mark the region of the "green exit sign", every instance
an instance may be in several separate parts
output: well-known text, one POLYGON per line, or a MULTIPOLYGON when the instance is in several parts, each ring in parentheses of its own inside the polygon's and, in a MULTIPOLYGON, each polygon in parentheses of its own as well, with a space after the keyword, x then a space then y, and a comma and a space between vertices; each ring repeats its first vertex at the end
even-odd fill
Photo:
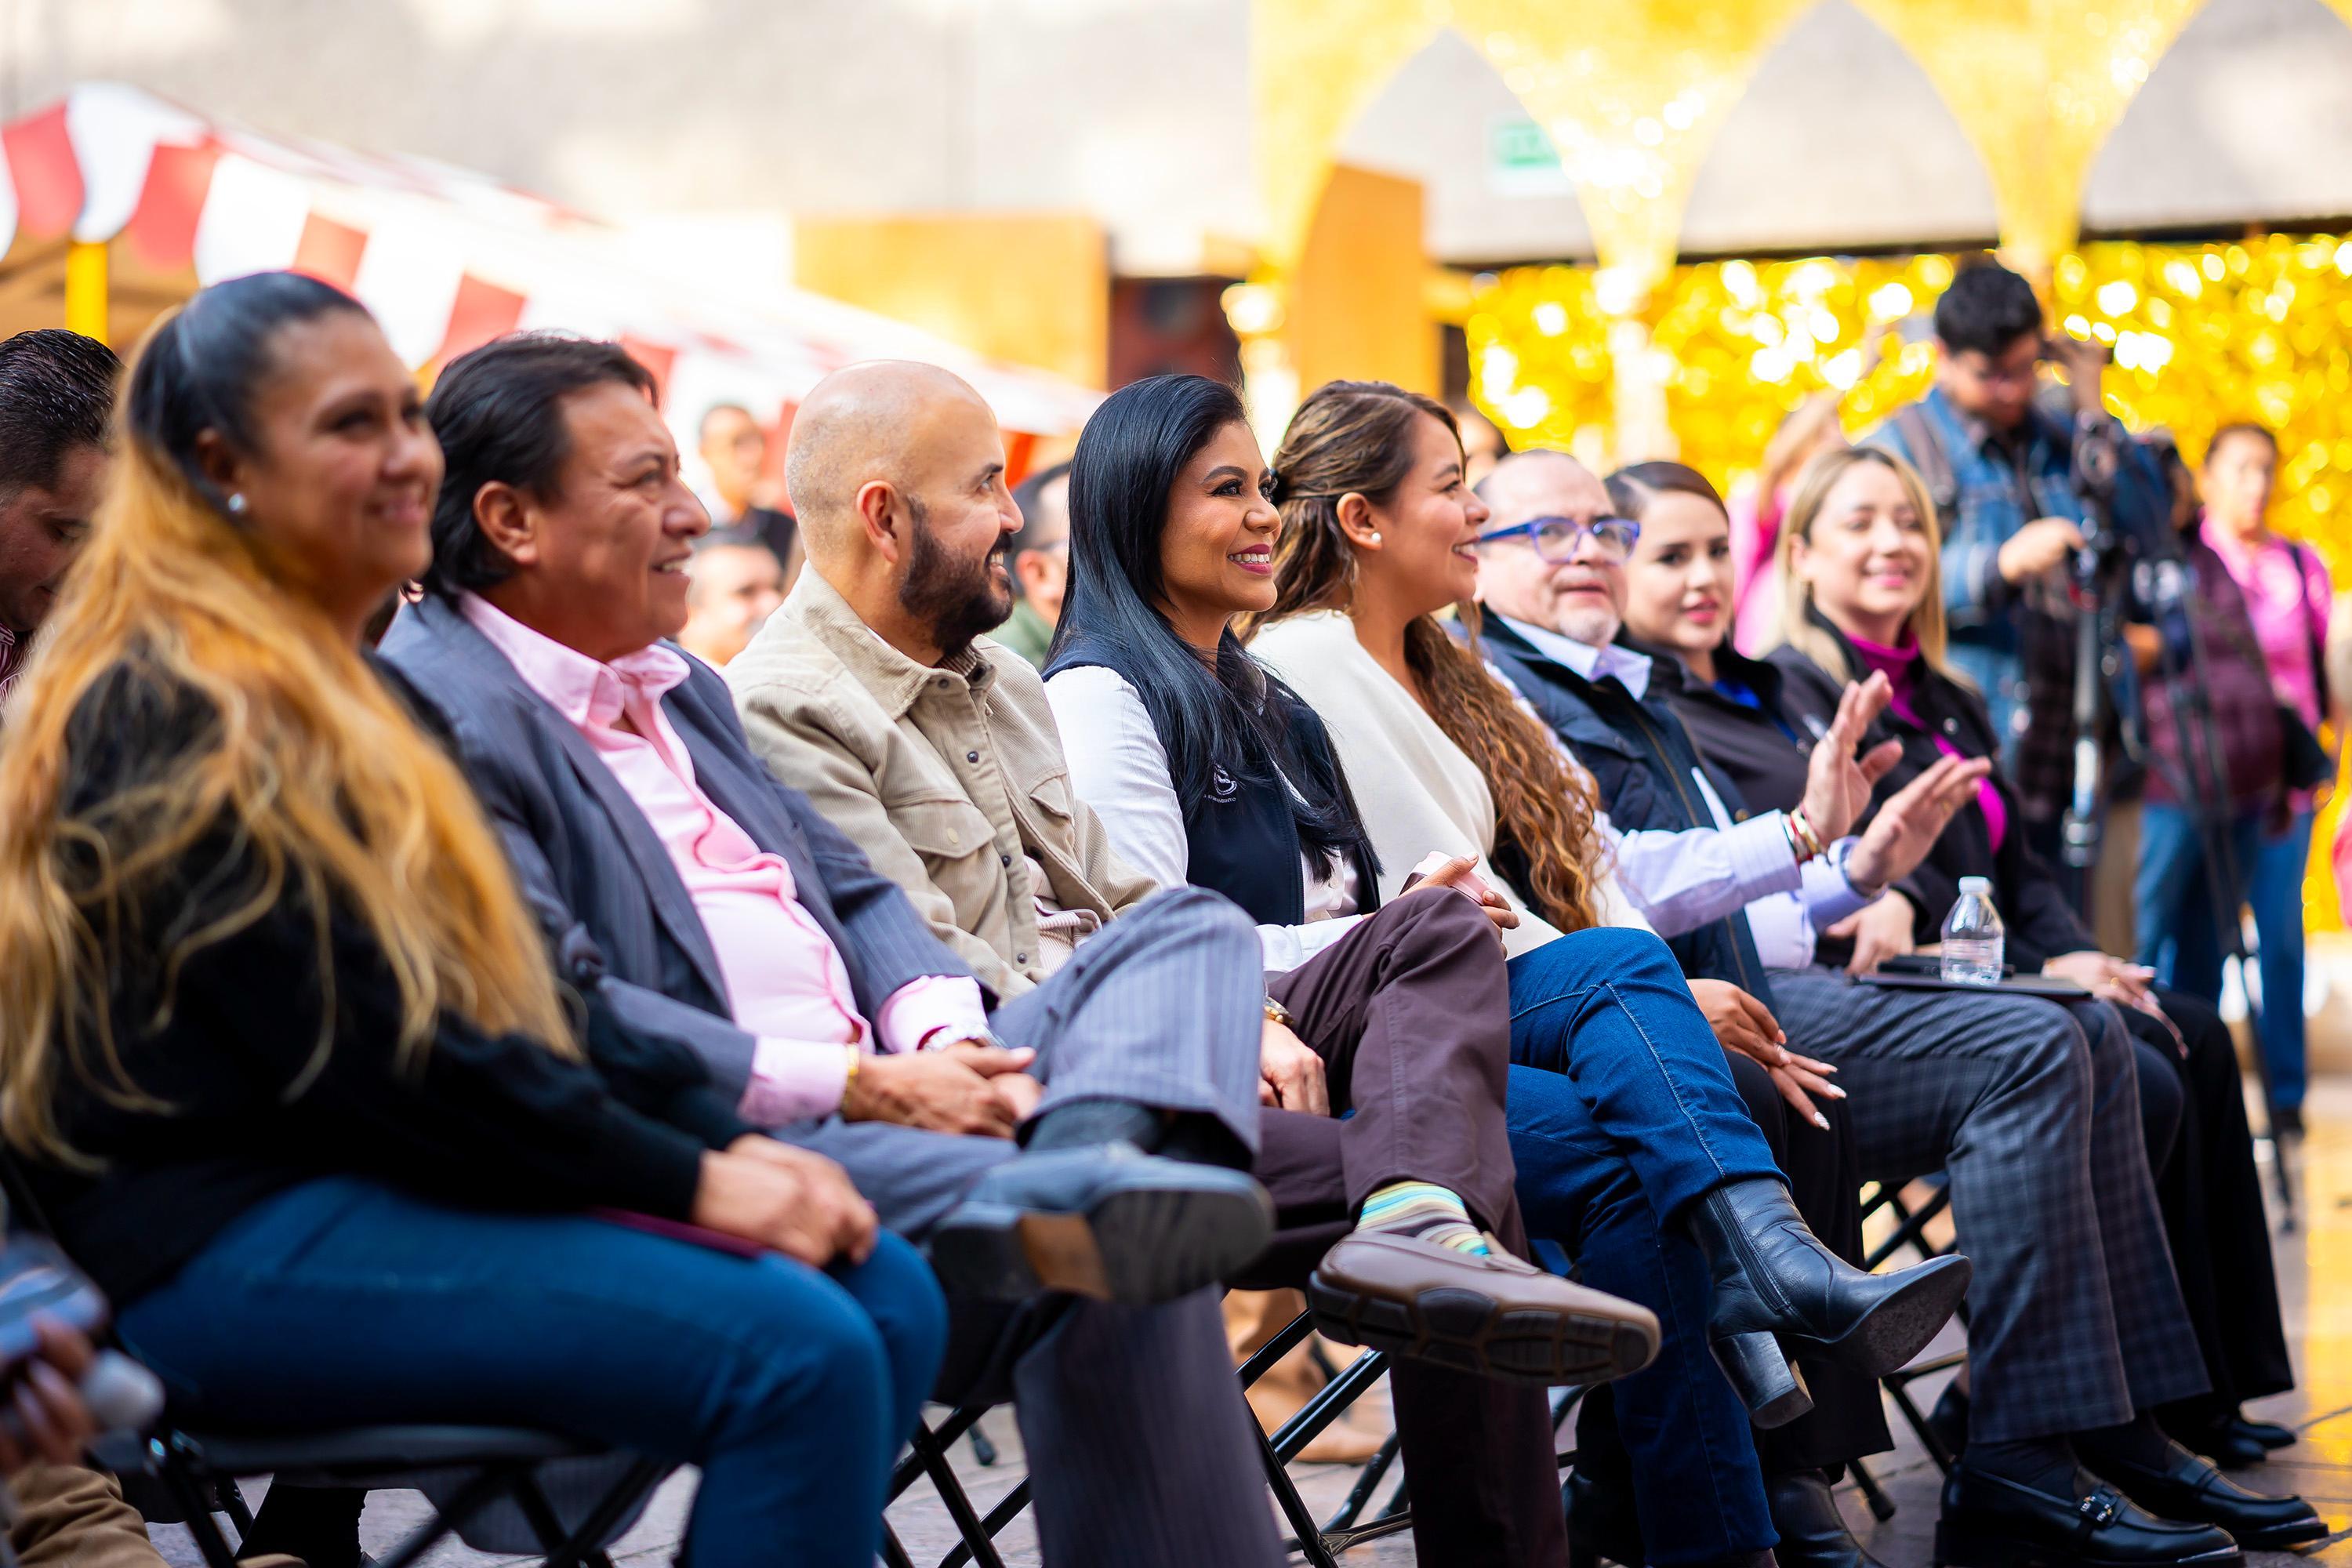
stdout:
POLYGON ((1550 137, 1539 123, 1525 117, 1507 116, 1490 121, 1488 173, 1490 186, 1501 195, 1546 195, 1565 192, 1572 188, 1550 137))

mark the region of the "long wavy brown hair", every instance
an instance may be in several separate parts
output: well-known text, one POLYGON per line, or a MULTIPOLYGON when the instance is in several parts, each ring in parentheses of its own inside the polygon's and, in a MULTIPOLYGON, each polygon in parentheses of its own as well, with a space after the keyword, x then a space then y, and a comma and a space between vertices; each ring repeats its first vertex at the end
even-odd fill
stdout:
POLYGON ((527 1032, 561 1057, 581 1054, 543 943, 488 821, 457 766, 424 732, 251 529, 236 527, 142 409, 169 409, 209 390, 229 409, 247 407, 251 388, 223 362, 265 361, 273 323, 360 306, 320 285, 264 274, 218 286, 157 326, 132 363, 115 474, 27 671, 10 697, 0 760, 0 1132, 25 1152, 86 1166, 58 1129, 53 1098, 67 1073, 116 1104, 159 1109, 127 1073, 110 997, 126 972, 153 978, 154 1015, 119 1022, 152 1028, 170 1011, 173 976, 194 952, 233 937, 293 899, 319 926, 320 994, 305 1086, 338 1042, 328 909, 348 911, 376 945, 397 986, 399 1048, 407 1066, 419 1064, 444 1011, 467 1016, 490 1032, 527 1032), (98 801, 76 802, 68 736, 86 698, 125 669, 199 700, 217 722, 177 755, 162 751, 177 737, 125 739, 157 748, 125 785, 98 801), (200 888, 153 921, 204 839, 225 829, 243 844, 254 871, 232 887, 200 888))
MULTIPOLYGON (((1597 883, 1603 851, 1594 828, 1595 804, 1590 783, 1571 773, 1549 731, 1486 668, 1477 645, 1477 606, 1465 604, 1455 610, 1467 637, 1458 639, 1433 616, 1419 616, 1406 627, 1406 657, 1424 707, 1444 732, 1477 765, 1495 800, 1499 830, 1528 860, 1528 885, 1520 889, 1537 914, 1564 931, 1599 925, 1597 883)), ((1276 547, 1276 602, 1241 630, 1244 636, 1293 615, 1317 610, 1350 610, 1359 558, 1339 520, 1341 500, 1357 493, 1377 507, 1390 498, 1411 470, 1413 422, 1423 416, 1438 420, 1460 442, 1458 424, 1442 403, 1387 383, 1342 381, 1324 384, 1300 405, 1274 460, 1282 527, 1276 547)))

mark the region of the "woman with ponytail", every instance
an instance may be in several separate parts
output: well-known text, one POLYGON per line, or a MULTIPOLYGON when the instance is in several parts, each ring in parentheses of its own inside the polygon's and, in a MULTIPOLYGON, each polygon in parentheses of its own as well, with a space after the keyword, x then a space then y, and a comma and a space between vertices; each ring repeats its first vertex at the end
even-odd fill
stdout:
POLYGON ((0 778, 11 808, 0 826, 0 1130, 28 1164, 63 1244, 110 1294, 123 1336, 165 1381, 184 1415, 263 1427, 430 1422, 544 1426, 704 1469, 687 1556, 693 1564, 763 1563, 787 1540, 803 1562, 861 1568, 874 1560, 887 1474, 940 1357, 944 1308, 920 1263, 822 1161, 767 1147, 677 1080, 622 1101, 589 1063, 581 1036, 611 1026, 562 992, 488 822, 460 776, 363 651, 362 628, 387 596, 423 569, 442 461, 412 379, 358 303, 312 279, 268 273, 210 288, 154 330, 131 369, 114 486, 10 706, 0 778), (724 1247, 675 1238, 691 1222, 724 1247))

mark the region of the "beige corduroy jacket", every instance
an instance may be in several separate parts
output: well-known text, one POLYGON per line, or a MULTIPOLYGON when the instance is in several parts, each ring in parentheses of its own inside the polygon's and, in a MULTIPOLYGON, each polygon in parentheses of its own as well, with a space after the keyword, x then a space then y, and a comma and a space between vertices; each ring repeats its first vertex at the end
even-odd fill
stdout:
POLYGON ((939 667, 921 665, 885 642, 813 567, 802 573, 789 598, 725 672, 753 750, 778 780, 802 791, 865 852, 877 869, 899 883, 929 924, 1003 1000, 1023 994, 1045 976, 1030 860, 1044 868, 1050 903, 1105 921, 1152 894, 1155 885, 1115 858, 1103 826, 1072 792, 1060 740, 1038 673, 1015 653, 984 637, 939 667))

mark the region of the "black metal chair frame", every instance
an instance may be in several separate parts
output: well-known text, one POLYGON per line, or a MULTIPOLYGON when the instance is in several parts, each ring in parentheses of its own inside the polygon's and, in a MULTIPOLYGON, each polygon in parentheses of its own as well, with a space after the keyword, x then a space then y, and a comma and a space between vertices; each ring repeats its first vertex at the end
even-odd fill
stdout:
POLYGON ((608 1451, 550 1434, 520 1429, 462 1426, 382 1426, 289 1436, 201 1435, 166 1425, 129 1452, 102 1447, 97 1457, 121 1479, 149 1521, 184 1523, 209 1568, 237 1568, 236 1555, 214 1515, 225 1513, 241 1540, 250 1534, 254 1520, 236 1483, 242 1479, 271 1475, 273 1485, 380 1489, 415 1487, 430 1477, 470 1472, 453 1496, 398 1544, 376 1559, 377 1568, 409 1568, 428 1551, 500 1500, 513 1502, 541 1548, 548 1568, 613 1568, 604 1540, 674 1467, 644 1458, 630 1463, 573 1530, 567 1531, 538 1480, 539 1467, 551 1460, 597 1457, 608 1451))
MULTIPOLYGON (((1291 1535, 1284 1543, 1286 1551, 1303 1554, 1312 1568, 1337 1568, 1336 1555, 1362 1542, 1410 1529, 1412 1518, 1403 1479, 1369 1524, 1358 1522, 1397 1453, 1393 1435, 1372 1458, 1339 1511, 1318 1526, 1286 1471, 1288 1462, 1386 1373, 1389 1357, 1369 1350, 1340 1372, 1271 1436, 1256 1432, 1263 1468, 1291 1535)), ((955 1442, 968 1434, 979 1440, 978 1422, 993 1405, 977 1402, 959 1406, 936 1426, 921 1420, 892 1479, 889 1496, 893 1502, 918 1480, 929 1478, 961 1538, 938 1568, 1004 1568, 993 1539, 1029 1505, 1031 1482, 1025 1477, 983 1515, 953 1473, 950 1454, 955 1442)), ((1313 1331, 1312 1312, 1303 1312, 1244 1361, 1237 1375, 1246 1389, 1313 1331)), ((884 1559, 887 1568, 915 1568, 911 1558, 886 1521, 884 1559)))
MULTIPOLYGON (((1950 1188, 1938 1173, 1927 1179, 1937 1184, 1935 1194, 1915 1210, 1902 1197, 1902 1184, 1877 1182, 1864 1194, 1862 1212, 1864 1219, 1884 1209, 1897 1220, 1895 1230, 1864 1256, 1864 1267, 1874 1272, 1906 1248, 1915 1252, 1925 1261, 1950 1249, 1935 1247, 1927 1240, 1926 1228, 1950 1207, 1950 1188)), ((1963 1349, 1912 1363, 1881 1377, 1881 1384, 1940 1472, 1948 1477, 1956 1458, 1936 1435, 1909 1389, 1916 1381, 1963 1364, 1967 1358, 1963 1349)), ((1854 1458, 1847 1467, 1873 1517, 1883 1523, 1897 1510, 1864 1462, 1854 1458)), ((1969 1320, 1965 1302, 1958 1312, 1964 1327, 1969 1320)))

